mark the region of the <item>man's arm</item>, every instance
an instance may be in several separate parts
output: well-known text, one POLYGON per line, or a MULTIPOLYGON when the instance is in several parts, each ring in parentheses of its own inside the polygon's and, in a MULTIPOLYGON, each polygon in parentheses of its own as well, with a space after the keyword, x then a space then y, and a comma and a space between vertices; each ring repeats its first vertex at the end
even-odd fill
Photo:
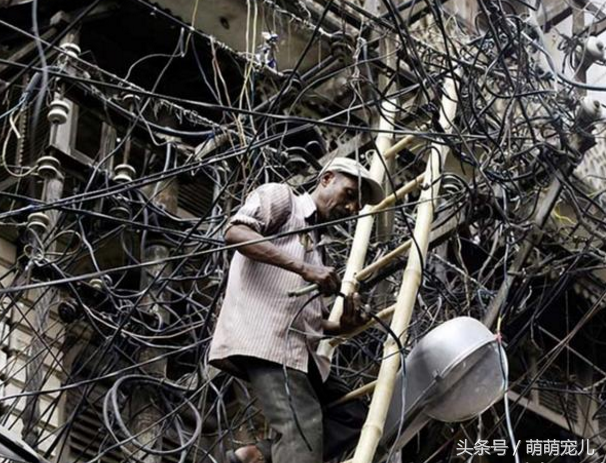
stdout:
MULTIPOLYGON (((268 240, 262 242, 238 247, 238 252, 250 259, 259 262, 275 266, 295 273, 301 276, 305 281, 317 284, 321 292, 326 295, 334 294, 340 289, 340 279, 334 268, 322 266, 313 265, 297 259, 285 253, 268 240)), ((246 225, 239 224, 231 226, 227 231, 225 235, 225 240, 228 245, 235 245, 261 239, 264 237, 246 225)))

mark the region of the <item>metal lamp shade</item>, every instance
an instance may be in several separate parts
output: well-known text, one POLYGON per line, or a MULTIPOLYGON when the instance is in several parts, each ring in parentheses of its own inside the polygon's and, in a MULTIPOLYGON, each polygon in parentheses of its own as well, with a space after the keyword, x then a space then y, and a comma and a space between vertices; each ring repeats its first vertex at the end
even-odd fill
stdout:
POLYGON ((405 386, 401 375, 398 379, 387 418, 382 446, 392 446, 398 434, 396 445, 401 447, 407 443, 430 418, 445 422, 457 422, 469 419, 483 412, 502 397, 505 391, 508 369, 505 351, 498 345, 495 335, 477 320, 469 317, 459 317, 446 322, 429 332, 412 350, 406 359, 405 386), (404 413, 402 413, 402 397, 405 397, 404 413))

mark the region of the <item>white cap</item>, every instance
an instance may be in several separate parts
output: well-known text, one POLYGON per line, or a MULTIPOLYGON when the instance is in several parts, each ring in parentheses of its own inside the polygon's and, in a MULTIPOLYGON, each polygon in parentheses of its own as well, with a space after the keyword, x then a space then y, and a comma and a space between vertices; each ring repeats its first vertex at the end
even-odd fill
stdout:
POLYGON ((359 179, 368 185, 370 192, 370 197, 368 203, 372 205, 376 204, 383 200, 384 194, 382 186, 375 180, 371 176, 370 172, 360 163, 353 159, 343 157, 339 157, 334 159, 325 166, 320 173, 320 177, 327 172, 337 172, 349 175, 359 179))

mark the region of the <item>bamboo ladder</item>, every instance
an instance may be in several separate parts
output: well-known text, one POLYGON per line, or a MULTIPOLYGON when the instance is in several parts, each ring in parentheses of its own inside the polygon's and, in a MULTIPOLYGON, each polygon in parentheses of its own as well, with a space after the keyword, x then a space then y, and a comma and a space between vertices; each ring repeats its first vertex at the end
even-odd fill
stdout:
MULTIPOLYGON (((392 315, 391 330, 399 335, 400 343, 405 343, 416 296, 421 281, 423 268, 429 243, 429 239, 434 212, 434 203, 439 191, 441 180, 441 172, 448 153, 448 148, 443 145, 436 145, 429 158, 423 180, 423 190, 420 197, 415 226, 412 239, 400 247, 399 253, 411 248, 401 287, 395 305, 385 310, 383 316, 392 315)), ((353 457, 352 463, 371 463, 381 438, 400 363, 398 344, 393 338, 388 337, 384 344, 384 353, 377 381, 364 387, 368 391, 374 390, 369 412, 353 457)), ((456 110, 456 91, 454 78, 446 78, 439 122, 446 133, 452 131, 452 123, 456 110)), ((407 141, 408 136, 389 149, 395 153, 407 141)), ((366 247, 361 251, 354 246, 352 254, 361 252, 365 255, 366 247)), ((332 344, 324 345, 325 353, 336 346, 332 344)), ((351 280, 355 280, 355 272, 350 270, 351 280)), ((350 292, 356 286, 349 282, 350 292)), ((340 312, 334 316, 338 320, 340 312)), ((389 150, 385 150, 384 157, 389 150)))

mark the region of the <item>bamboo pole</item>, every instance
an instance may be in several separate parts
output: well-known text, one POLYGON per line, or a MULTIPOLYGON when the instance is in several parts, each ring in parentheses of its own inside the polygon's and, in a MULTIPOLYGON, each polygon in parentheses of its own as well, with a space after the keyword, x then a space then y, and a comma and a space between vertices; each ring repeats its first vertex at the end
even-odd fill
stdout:
MULTIPOLYGON (((413 239, 409 239, 388 253, 361 270, 356 275, 356 279, 360 282, 364 281, 379 270, 387 265, 395 259, 406 252, 413 244, 413 239)), ((452 221, 452 218, 445 223, 438 226, 430 232, 430 242, 432 242, 436 239, 440 239, 444 234, 443 227, 448 227, 448 223, 452 221)))
MULTIPOLYGON (((445 145, 437 145, 429 157, 424 180, 425 188, 421 194, 413 236, 416 246, 412 248, 404 274, 391 325, 391 330, 400 336, 400 341, 405 342, 406 336, 422 275, 423 267, 429 243, 430 232, 434 213, 434 201, 439 191, 441 170, 449 150, 445 145)), ((371 463, 382 435, 387 413, 392 397, 397 373, 400 367, 400 359, 398 345, 390 335, 384 345, 384 353, 374 393, 367 418, 354 454, 353 463, 371 463)), ((455 84, 453 78, 448 78, 445 83, 445 93, 442 99, 442 108, 439 122, 447 133, 452 129, 452 123, 456 110, 456 97, 455 84)))
MULTIPOLYGON (((412 241, 410 239, 373 263, 357 272, 355 276, 357 282, 365 280, 376 271, 384 266, 391 261, 405 252, 410 248, 412 241)), ((395 192, 387 197, 380 203, 370 208, 370 212, 379 212, 391 206, 408 194, 421 186, 425 174, 418 175, 418 177, 404 185, 395 192)))
MULTIPOLYGON (((385 168, 387 159, 394 156, 401 149, 406 146, 414 140, 414 136, 408 136, 398 142, 399 149, 392 149, 393 137, 392 133, 398 108, 398 100, 396 96, 382 101, 381 106, 381 117, 379 121, 379 134, 376 140, 377 151, 371 160, 370 173, 372 178, 382 185, 385 174, 385 168)), ((357 284, 355 274, 363 267, 375 219, 374 215, 370 214, 358 219, 350 254, 340 289, 341 294, 348 295, 355 291, 357 284)), ((339 296, 333 305, 328 320, 335 322, 339 322, 343 309, 343 299, 339 296)), ((318 355, 332 359, 334 349, 326 339, 319 343, 317 350, 318 355)), ((386 56, 390 56, 395 59, 395 54, 390 53, 389 48, 390 44, 386 42, 386 56)), ((367 214, 371 208, 367 206, 360 213, 367 214)))
POLYGON ((396 192, 392 193, 387 196, 379 203, 373 206, 369 206, 369 211, 373 213, 379 212, 395 204, 399 200, 409 193, 416 190, 422 185, 423 179, 425 174, 423 173, 400 188, 396 192))
POLYGON ((394 156, 400 151, 405 148, 409 146, 415 138, 415 135, 407 135, 399 141, 388 148, 382 155, 386 158, 390 158, 394 156))
POLYGON ((328 408, 336 406, 356 399, 365 395, 369 394, 373 392, 376 386, 377 381, 375 380, 353 390, 334 401, 328 404, 328 408))
POLYGON ((357 281, 364 281, 371 275, 378 270, 383 267, 396 258, 404 253, 409 250, 412 244, 412 240, 410 239, 401 245, 397 247, 384 256, 374 262, 366 267, 356 274, 357 281))

